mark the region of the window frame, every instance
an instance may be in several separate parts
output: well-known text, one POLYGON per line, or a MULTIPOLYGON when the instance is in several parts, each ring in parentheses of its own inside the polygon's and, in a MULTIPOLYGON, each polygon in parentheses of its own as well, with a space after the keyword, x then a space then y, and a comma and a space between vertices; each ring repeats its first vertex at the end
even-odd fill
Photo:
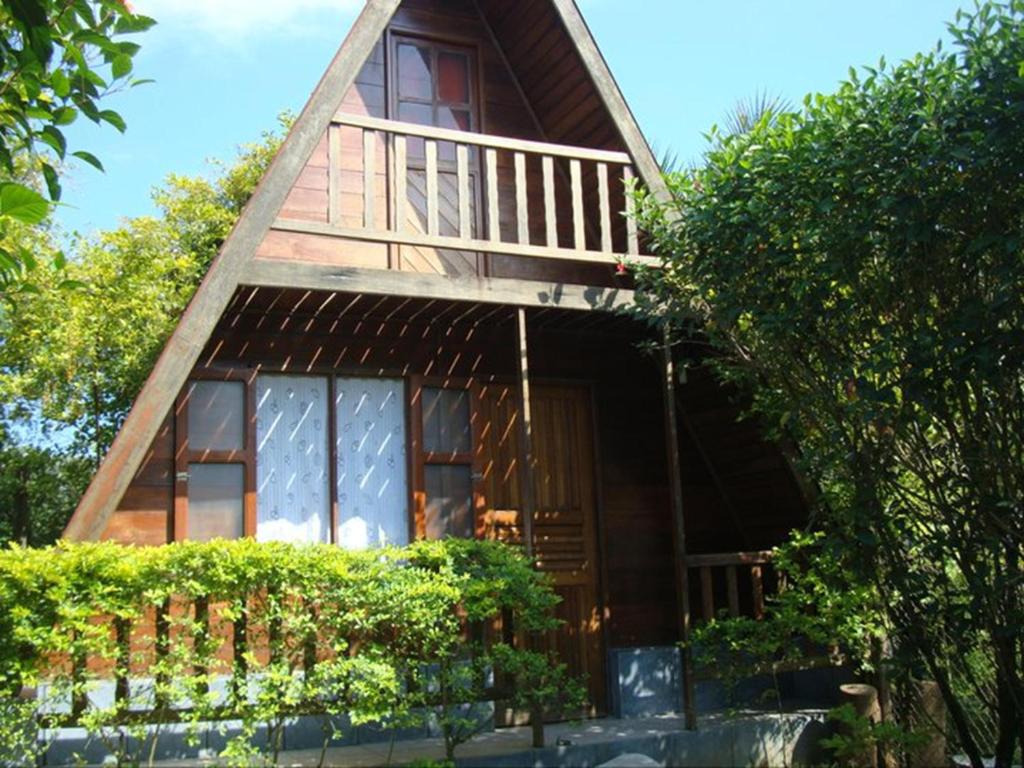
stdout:
POLYGON ((223 371, 193 371, 175 402, 175 454, 174 503, 172 532, 174 541, 188 541, 189 485, 190 464, 239 465, 243 466, 243 538, 254 538, 256 533, 256 484, 255 469, 256 449, 255 426, 255 375, 234 369, 223 371), (194 452, 189 446, 188 425, 189 391, 193 383, 202 382, 242 383, 243 392, 244 426, 242 448, 228 451, 203 450, 194 452))
MULTIPOLYGON (((337 490, 337 418, 336 403, 338 378, 394 379, 403 381, 405 393, 404 413, 406 421, 406 479, 408 490, 407 516, 410 541, 427 539, 425 467, 429 465, 467 466, 471 471, 473 536, 478 539, 486 536, 485 493, 482 449, 480 383, 477 378, 456 378, 403 374, 399 372, 313 369, 288 374, 326 378, 328 386, 328 457, 330 500, 330 544, 338 547, 338 529, 341 513, 337 490), (469 393, 470 451, 466 453, 427 452, 423 449, 423 388, 464 390, 469 393)), ((173 541, 188 540, 188 464, 242 464, 244 475, 244 513, 243 538, 255 538, 257 533, 257 489, 256 380, 261 373, 272 375, 279 372, 254 369, 194 370, 175 402, 175 476, 174 480, 173 541), (188 443, 188 392, 191 384, 197 381, 240 382, 243 386, 245 425, 243 449, 231 451, 190 451, 188 443)))
MULTIPOLYGON (((425 35, 395 27, 388 31, 387 53, 387 106, 389 119, 399 120, 399 108, 402 101, 431 107, 432 117, 432 126, 437 127, 439 106, 448 106, 468 112, 470 117, 470 132, 478 133, 482 131, 483 119, 482 58, 479 43, 452 38, 448 39, 425 35), (399 47, 403 44, 409 44, 430 49, 432 96, 430 100, 414 97, 403 98, 400 94, 399 59, 399 47), (450 103, 440 101, 437 61, 440 53, 450 53, 467 56, 470 101, 465 103, 450 103)), ((438 157, 438 170, 456 170, 456 162, 445 161, 438 157)), ((470 172, 479 172, 478 153, 470 152, 470 172)), ((423 170, 418 162, 411 157, 407 160, 409 168, 423 170)))
POLYGON ((486 521, 483 512, 485 495, 482 457, 480 386, 478 380, 473 378, 446 378, 415 375, 408 378, 409 416, 409 444, 408 454, 410 466, 410 540, 427 540, 426 515, 426 484, 425 475, 427 466, 464 466, 470 468, 472 493, 471 501, 474 539, 483 538, 486 532, 486 521), (436 389, 465 390, 469 395, 470 449, 468 453, 427 452, 424 448, 423 411, 423 390, 436 389))

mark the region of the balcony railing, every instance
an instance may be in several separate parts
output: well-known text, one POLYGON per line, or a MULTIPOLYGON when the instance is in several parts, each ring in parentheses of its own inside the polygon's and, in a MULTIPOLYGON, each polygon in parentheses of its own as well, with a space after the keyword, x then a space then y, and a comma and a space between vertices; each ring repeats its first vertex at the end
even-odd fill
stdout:
POLYGON ((326 223, 279 218, 274 229, 330 235, 363 242, 395 244, 420 248, 611 264, 627 261, 655 264, 656 258, 640 254, 640 241, 631 209, 634 168, 627 153, 514 139, 356 115, 338 114, 331 125, 328 153, 328 210, 326 223), (613 200, 621 202, 627 210, 613 210, 613 200))
POLYGON ((699 614, 695 612, 695 617, 704 622, 716 618, 719 610, 727 608, 730 617, 747 616, 760 620, 764 617, 766 586, 765 582, 766 570, 771 567, 772 555, 770 551, 692 555, 686 556, 685 563, 692 579, 694 575, 698 576, 701 597, 699 614))

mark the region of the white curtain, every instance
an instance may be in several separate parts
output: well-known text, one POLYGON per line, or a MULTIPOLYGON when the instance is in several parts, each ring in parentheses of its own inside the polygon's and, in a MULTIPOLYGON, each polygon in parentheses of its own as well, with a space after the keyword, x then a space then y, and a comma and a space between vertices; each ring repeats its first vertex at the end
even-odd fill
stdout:
POLYGON ((405 545, 409 539, 409 528, 404 383, 399 379, 339 378, 336 383, 337 455, 337 496, 339 507, 338 544, 349 549, 363 549, 387 545, 405 545))
POLYGON ((328 383, 325 377, 274 375, 263 375, 257 381, 257 539, 261 541, 308 542, 325 542, 329 541, 330 519, 328 400, 328 383))

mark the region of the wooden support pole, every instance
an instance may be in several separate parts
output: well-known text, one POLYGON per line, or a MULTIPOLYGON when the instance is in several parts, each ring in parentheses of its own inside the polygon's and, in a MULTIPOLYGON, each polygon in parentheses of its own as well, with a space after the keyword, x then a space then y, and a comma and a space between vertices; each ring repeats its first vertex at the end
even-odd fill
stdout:
POLYGON ((664 330, 663 346, 664 366, 664 389, 668 469, 671 489, 677 597, 679 606, 680 638, 682 643, 683 683, 683 700, 686 730, 697 730, 697 723, 692 655, 689 643, 691 622, 688 565, 686 561, 686 539, 681 470, 681 459, 679 450, 675 387, 675 369, 667 325, 664 330))
MULTIPOLYGON (((518 458, 520 465, 520 493, 523 536, 526 554, 531 563, 535 566, 534 525, 535 507, 531 404, 528 350, 527 319, 525 307, 517 308, 518 369, 520 425, 520 448, 518 458)), ((535 708, 529 712, 533 747, 542 749, 545 745, 544 714, 542 710, 535 708)))
POLYGON ((520 449, 518 459, 520 466, 521 510, 523 538, 527 556, 532 560, 534 556, 534 517, 535 513, 532 426, 528 353, 528 340, 525 308, 519 307, 517 311, 518 366, 520 425, 520 449))

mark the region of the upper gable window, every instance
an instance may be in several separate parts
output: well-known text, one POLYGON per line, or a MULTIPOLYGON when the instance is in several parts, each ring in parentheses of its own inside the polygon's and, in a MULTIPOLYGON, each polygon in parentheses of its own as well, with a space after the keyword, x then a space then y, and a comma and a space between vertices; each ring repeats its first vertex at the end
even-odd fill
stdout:
POLYGON ((412 38, 396 37, 395 59, 397 63, 396 83, 397 119, 407 122, 466 131, 476 130, 476 108, 474 68, 475 58, 472 49, 436 43, 412 38))

